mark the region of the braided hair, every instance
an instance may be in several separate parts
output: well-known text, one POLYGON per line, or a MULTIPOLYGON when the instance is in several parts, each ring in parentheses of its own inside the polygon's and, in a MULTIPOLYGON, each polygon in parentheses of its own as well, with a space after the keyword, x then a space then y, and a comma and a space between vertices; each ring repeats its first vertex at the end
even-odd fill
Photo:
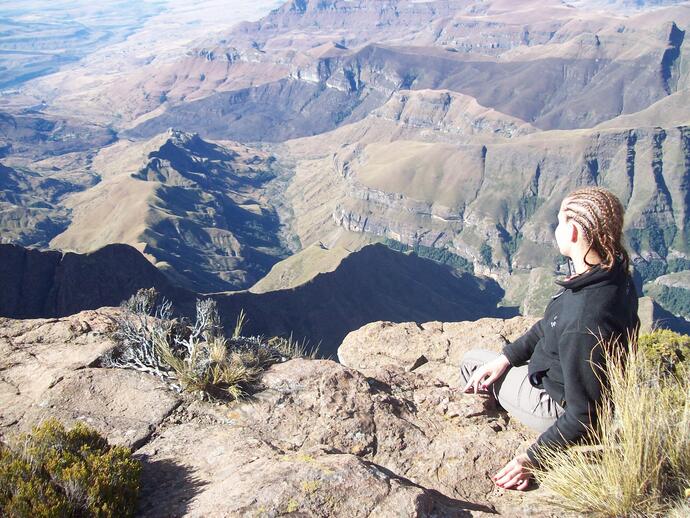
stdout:
POLYGON ((571 192, 565 199, 563 209, 566 221, 572 220, 580 226, 589 245, 585 257, 585 262, 589 267, 594 266, 586 261, 587 254, 593 249, 602 259, 601 267, 609 271, 614 265, 617 257, 622 261, 624 269, 628 271, 630 263, 629 255, 622 242, 624 214, 624 209, 618 198, 612 192, 600 187, 584 187, 571 192))

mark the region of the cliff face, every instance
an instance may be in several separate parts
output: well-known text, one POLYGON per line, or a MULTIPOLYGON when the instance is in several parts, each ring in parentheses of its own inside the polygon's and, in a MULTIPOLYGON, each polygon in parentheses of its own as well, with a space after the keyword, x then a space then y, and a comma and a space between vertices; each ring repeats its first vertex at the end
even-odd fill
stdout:
MULTIPOLYGON (((100 368, 97 359, 115 345, 109 338, 112 310, 89 311, 61 319, 21 321, 1 318, 0 327, 0 437, 6 439, 52 415, 70 426, 80 420, 102 433, 112 443, 129 446, 143 463, 142 490, 139 512, 144 516, 191 516, 301 513, 356 516, 483 516, 490 512, 508 516, 568 516, 561 510, 541 503, 539 491, 520 494, 496 489, 487 475, 499 469, 518 450, 526 447, 536 437, 502 413, 483 406, 481 399, 460 394, 455 379, 448 384, 431 369, 410 371, 406 362, 371 362, 362 374, 359 366, 348 367, 328 360, 294 360, 271 367, 263 377, 261 387, 251 400, 218 406, 172 392, 158 378, 136 371, 100 368)), ((528 327, 529 321, 517 320, 485 320, 475 325, 449 324, 442 333, 439 322, 420 327, 381 325, 381 337, 389 342, 420 344, 427 341, 439 350, 433 359, 441 367, 471 345, 496 348, 528 327), (467 337, 483 338, 469 344, 467 337)), ((369 339, 378 340, 369 328, 369 339)))
POLYGON ((402 0, 386 2, 306 2, 299 8, 289 2, 260 21, 240 26, 214 45, 193 50, 175 66, 151 71, 147 78, 131 77, 132 89, 152 93, 143 99, 131 95, 122 102, 147 105, 136 110, 152 113, 157 92, 163 92, 166 110, 132 127, 130 134, 147 138, 169 127, 187 123, 186 127, 212 138, 230 138, 246 141, 279 141, 321 133, 360 119, 400 90, 446 89, 474 97, 481 104, 531 123, 543 130, 587 128, 620 115, 637 112, 687 86, 688 70, 680 58, 687 45, 683 34, 689 18, 687 6, 670 7, 646 15, 614 5, 597 11, 585 1, 576 7, 558 2, 522 2, 519 9, 505 2, 415 2, 402 0))
POLYGON ((492 249, 491 265, 503 270, 524 269, 553 262, 556 258, 552 236, 559 204, 569 191, 583 184, 596 184, 611 188, 626 206, 626 231, 632 251, 639 256, 665 258, 674 252, 684 256, 690 253, 687 224, 689 213, 685 163, 690 161, 687 126, 666 129, 643 128, 600 131, 578 135, 542 134, 473 146, 420 145, 417 150, 405 141, 363 148, 353 159, 344 159, 337 165, 350 174, 342 182, 344 198, 333 210, 333 222, 350 230, 394 237, 407 244, 419 243, 428 246, 448 247, 466 254, 469 249, 475 262, 480 263, 479 245, 488 241, 492 249), (451 166, 429 179, 430 163, 422 164, 426 156, 435 161, 450 160, 451 166), (379 171, 386 159, 394 158, 386 171, 379 171), (459 163, 464 166, 461 172, 452 166, 459 163))
POLYGON ((29 249, 14 245, 0 244, 0 283, 3 287, 0 293, 0 314, 7 317, 22 318, 55 317, 73 314, 85 309, 93 309, 105 306, 117 306, 140 288, 154 287, 166 297, 177 299, 185 305, 184 290, 172 287, 163 274, 146 260, 134 249, 125 245, 109 245, 93 253, 86 255, 29 249))

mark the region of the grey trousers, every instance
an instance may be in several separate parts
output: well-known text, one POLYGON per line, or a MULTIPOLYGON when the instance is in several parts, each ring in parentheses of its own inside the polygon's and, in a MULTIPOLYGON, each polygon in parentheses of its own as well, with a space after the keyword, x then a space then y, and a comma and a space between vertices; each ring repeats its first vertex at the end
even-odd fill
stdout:
MULTIPOLYGON (((526 365, 521 367, 511 367, 497 380, 491 385, 490 389, 498 402, 508 413, 511 417, 515 418, 526 426, 540 433, 549 428, 564 411, 562 407, 553 400, 544 389, 540 389, 532 386, 528 378, 528 369, 526 365)), ((501 353, 482 349, 473 349, 464 355, 461 362, 461 379, 464 380, 463 386, 467 383, 476 368, 498 357, 501 353)))

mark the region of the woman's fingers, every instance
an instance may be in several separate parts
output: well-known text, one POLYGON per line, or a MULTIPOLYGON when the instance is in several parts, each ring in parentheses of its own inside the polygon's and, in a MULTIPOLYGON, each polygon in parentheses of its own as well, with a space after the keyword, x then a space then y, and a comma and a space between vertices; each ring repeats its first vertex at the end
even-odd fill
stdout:
POLYGON ((504 482, 500 484, 496 484, 505 489, 513 489, 521 491, 525 490, 529 486, 530 480, 530 475, 525 473, 520 473, 513 476, 504 482))
POLYGON ((507 482, 514 477, 519 474, 514 472, 512 468, 508 470, 503 472, 504 473, 499 472, 495 477, 495 483, 500 486, 504 486, 506 482, 507 482))
POLYGON ((495 474, 493 478, 496 483, 498 483, 498 481, 502 479, 512 472, 515 468, 513 461, 511 461, 495 474))
POLYGON ((478 393, 480 389, 486 389, 487 383, 487 381, 486 381, 490 374, 490 373, 485 371, 480 374, 480 375, 477 380, 475 386, 475 393, 478 393))
POLYGON ((479 384, 481 381, 483 374, 481 374, 475 378, 473 385, 473 389, 474 393, 477 393, 479 384))
POLYGON ((499 376, 497 372, 493 372, 485 381, 485 385, 487 385, 487 386, 491 384, 498 379, 499 376))
POLYGON ((480 384, 483 377, 487 374, 481 370, 476 370, 472 376, 463 390, 465 392, 472 392, 477 393, 479 384, 480 384))
POLYGON ((496 474, 494 478, 495 485, 505 489, 512 489, 523 490, 528 487, 531 475, 521 465, 515 465, 511 466, 512 462, 496 474))
POLYGON ((526 454, 519 455, 507 464, 492 477, 496 485, 505 489, 511 489, 524 490, 528 487, 532 475, 529 470, 529 462, 526 454))
POLYGON ((497 380, 505 370, 505 368, 502 364, 498 364, 494 361, 487 364, 483 365, 476 369, 463 390, 465 392, 471 392, 478 393, 480 389, 486 390, 490 384, 497 380))
POLYGON ((498 480, 496 483, 505 489, 510 489, 522 482, 524 477, 524 473, 511 473, 499 482, 498 480))
POLYGON ((475 371, 471 376, 468 381, 463 390, 465 392, 470 392, 470 388, 473 387, 474 380, 477 375, 478 374, 476 370, 475 371))
POLYGON ((530 482, 530 478, 528 477, 521 482, 519 483, 518 484, 515 489, 521 491, 522 491, 526 490, 529 486, 530 482))

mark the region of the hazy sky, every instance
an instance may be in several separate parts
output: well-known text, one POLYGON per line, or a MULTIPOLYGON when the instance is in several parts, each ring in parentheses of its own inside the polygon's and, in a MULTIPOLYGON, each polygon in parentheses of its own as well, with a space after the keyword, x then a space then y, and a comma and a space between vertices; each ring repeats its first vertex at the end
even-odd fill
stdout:
POLYGON ((202 13, 210 8, 223 7, 216 12, 222 13, 229 18, 235 18, 241 20, 255 20, 262 16, 272 9, 282 4, 285 0, 125 0, 100 0, 96 2, 89 0, 2 0, 0 4, 0 17, 14 18, 18 17, 25 21, 33 20, 42 21, 54 20, 56 16, 62 19, 70 18, 74 20, 92 20, 101 16, 107 16, 117 12, 126 17, 134 11, 147 11, 151 12, 167 10, 190 11, 197 10, 202 13))
POLYGON ((159 59, 178 55, 195 42, 228 30, 239 22, 257 20, 286 0, 98 0, 19 0, 8 1, 0 0, 0 90, 19 87, 26 82, 52 73, 88 59, 91 65, 102 63, 104 68, 118 70, 154 56, 159 59))

